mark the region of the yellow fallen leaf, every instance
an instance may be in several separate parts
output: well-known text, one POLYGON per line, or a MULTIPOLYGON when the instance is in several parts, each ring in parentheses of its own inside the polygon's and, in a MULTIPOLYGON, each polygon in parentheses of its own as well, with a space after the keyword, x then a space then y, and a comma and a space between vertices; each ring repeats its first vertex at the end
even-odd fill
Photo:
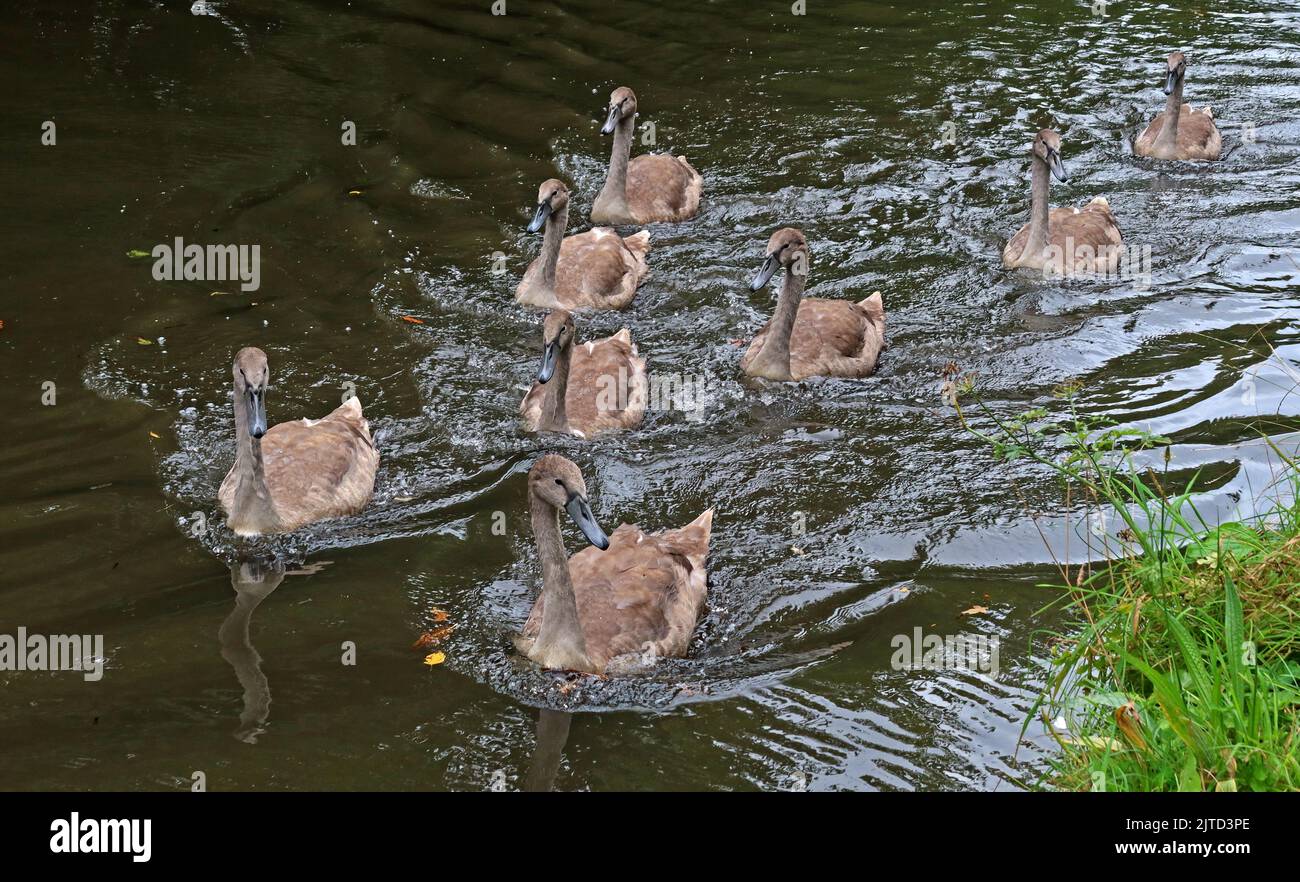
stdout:
POLYGON ((1085 735, 1077 738, 1064 736, 1059 740, 1068 745, 1086 747, 1114 752, 1122 751, 1125 747, 1116 739, 1093 735, 1085 735))
POLYGON ((162 437, 152 431, 149 432, 150 437, 154 438, 155 439, 159 439, 162 437))
POLYGON ((446 657, 444 653, 439 651, 440 652, 434 652, 426 656, 423 663, 430 666, 435 666, 444 662, 446 657))
POLYGON ((137 337, 137 343, 142 346, 153 345, 153 341, 142 337, 137 337))
POLYGON ((357 189, 354 189, 349 191, 348 195, 352 196, 356 196, 361 195, 362 191, 357 189))
POLYGON ((972 607, 961 612, 961 615, 972 615, 988 613, 989 609, 983 606, 977 605, 972 606, 972 607))

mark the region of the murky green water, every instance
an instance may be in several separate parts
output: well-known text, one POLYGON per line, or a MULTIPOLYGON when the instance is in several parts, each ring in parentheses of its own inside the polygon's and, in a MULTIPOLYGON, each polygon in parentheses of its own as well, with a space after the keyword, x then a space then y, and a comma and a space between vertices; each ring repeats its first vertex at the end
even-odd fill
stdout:
POLYGON ((991 406, 1010 413, 1078 379, 1086 408, 1173 435, 1176 469, 1205 465, 1214 479, 1203 510, 1226 517, 1265 488, 1272 465, 1247 418, 1274 412, 1279 433, 1300 409, 1270 348, 1294 357, 1300 215, 1300 12, 1289 2, 1113 3, 1099 20, 1088 3, 854 3, 811 0, 800 18, 784 3, 518 3, 496 18, 484 2, 213 3, 198 16, 184 3, 18 3, 4 18, 6 254, 0 333, 0 632, 104 634, 105 676, 0 672, 0 787, 69 789, 186 789, 197 769, 215 789, 669 788, 1012 789, 1033 782, 1048 743, 1037 726, 1016 746, 1041 666, 1032 640, 1052 559, 1037 531, 1063 536, 1053 484, 1028 467, 996 466, 939 402, 939 373, 949 360, 977 373, 991 406), (588 444, 520 435, 515 410, 537 362, 536 320, 510 297, 538 242, 523 231, 539 181, 557 174, 572 183, 580 223, 602 181, 609 143, 597 134, 609 90, 631 84, 662 148, 686 154, 705 176, 706 206, 692 223, 653 227, 652 275, 629 313, 588 318, 584 336, 630 327, 652 369, 702 380, 711 395, 701 419, 655 411, 641 433, 588 444), (514 662, 507 635, 526 617, 540 572, 526 522, 524 472, 541 449, 565 451, 583 466, 602 522, 674 526, 717 504, 708 611, 687 658, 630 681, 589 684, 562 696, 555 681, 514 662), (296 574, 248 570, 232 592, 230 536, 221 529, 214 491, 234 456, 227 396, 231 355, 242 345, 261 345, 272 359, 271 422, 326 413, 354 382, 383 448, 374 507, 273 545, 296 574), (739 382, 737 339, 752 336, 773 304, 744 286, 772 229, 800 225, 813 243, 813 296, 885 295, 891 348, 873 379, 759 389, 739 382), (1151 246, 1152 282, 1050 284, 1002 271, 1000 243, 1027 218, 1027 139, 1049 123, 1062 133, 1071 183, 1052 189, 1058 204, 1108 195, 1130 243, 1151 246), (1214 167, 1156 166, 1132 158, 1127 141, 1161 105, 1161 58, 1173 47, 1189 51, 1188 100, 1214 106, 1230 154, 1214 167), (174 238, 261 246, 261 286, 152 280, 149 261, 125 256, 174 238), (1000 675, 892 670, 890 639, 917 629, 1000 638, 1000 675), (437 668, 411 647, 438 609, 456 626, 437 668), (339 143, 345 120, 358 126, 357 147, 339 143), (56 122, 57 145, 41 145, 43 121, 56 122), (215 529, 190 536, 200 512, 215 529))

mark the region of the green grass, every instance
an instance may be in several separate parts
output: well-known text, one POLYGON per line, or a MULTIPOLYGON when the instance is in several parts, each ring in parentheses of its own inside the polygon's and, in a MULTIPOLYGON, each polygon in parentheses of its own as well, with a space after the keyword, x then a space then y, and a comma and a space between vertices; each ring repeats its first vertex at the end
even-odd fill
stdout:
POLYGON ((959 400, 974 384, 952 372, 948 394, 964 426, 1005 459, 1030 458, 1052 469, 1062 481, 1070 507, 1084 506, 1091 521, 1121 526, 1093 532, 1088 564, 1060 564, 1061 583, 1050 587, 1074 625, 1068 632, 1047 634, 1052 651, 1047 681, 1025 725, 1042 719, 1061 747, 1042 785, 1065 790, 1183 791, 1300 790, 1300 506, 1300 468, 1265 438, 1280 460, 1273 504, 1258 505, 1266 513, 1248 522, 1206 523, 1193 504, 1198 474, 1171 490, 1169 439, 1079 415, 1071 389, 1062 393, 1064 416, 1038 408, 1006 421, 975 400, 981 429, 972 425, 959 400))

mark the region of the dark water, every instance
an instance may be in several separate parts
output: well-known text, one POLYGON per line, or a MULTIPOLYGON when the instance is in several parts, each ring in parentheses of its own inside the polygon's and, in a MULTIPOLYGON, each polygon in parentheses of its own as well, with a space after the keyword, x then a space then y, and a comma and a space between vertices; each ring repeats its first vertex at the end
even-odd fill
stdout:
POLYGON ((1249 418, 1271 413, 1282 444, 1300 409, 1284 360, 1297 354, 1300 199, 1300 13, 1291 2, 1113 3, 1100 20, 1087 2, 815 3, 799 18, 783 3, 510 3, 500 18, 483 2, 213 2, 194 15, 186 2, 14 3, 3 18, 5 261, 0 337, 0 633, 104 634, 105 676, 0 672, 0 787, 186 789, 197 769, 215 789, 665 788, 1018 789, 1035 781, 1047 748, 1039 725, 1017 742, 1041 669, 1050 555, 1039 534, 1064 535, 1056 486, 1033 468, 997 466, 940 403, 939 374, 949 360, 975 373, 991 407, 1010 414, 1077 380, 1085 409, 1172 435, 1175 469, 1208 468, 1204 512, 1227 517, 1265 491, 1274 465, 1249 418), (601 183, 609 145, 597 133, 609 90, 632 85, 663 149, 687 155, 705 176, 705 208, 692 223, 653 227, 652 275, 629 313, 586 318, 581 334, 601 337, 626 324, 656 370, 703 381, 710 397, 697 421, 678 411, 651 412, 643 432, 589 444, 520 435, 515 411, 540 349, 535 321, 510 295, 539 242, 523 232, 539 181, 556 174, 572 183, 579 223, 601 183), (601 521, 676 527, 716 504, 709 608, 688 657, 626 682, 588 683, 562 695, 556 681, 514 661, 507 637, 525 618, 540 573, 526 522, 524 472, 542 449, 565 451, 583 466, 601 521), (320 526, 271 547, 296 573, 228 567, 240 552, 222 528, 213 494, 234 455, 227 396, 232 352, 259 344, 272 360, 271 422, 326 413, 354 383, 383 447, 375 504, 362 516, 320 526), (813 296, 885 295, 891 348, 875 378, 760 389, 738 381, 739 348, 771 311, 771 296, 744 287, 773 228, 801 226, 813 245, 813 296), (1027 140, 1044 124, 1060 130, 1072 181, 1052 189, 1057 204, 1108 196, 1130 243, 1151 247, 1152 281, 1047 283, 1001 270, 1000 243, 1027 218, 1027 140), (1128 141, 1160 106, 1163 56, 1176 47, 1189 52, 1188 100, 1215 107, 1229 155, 1215 166, 1153 165, 1132 157, 1128 141), (261 284, 153 281, 149 261, 126 256, 173 239, 261 246, 261 284), (917 629, 1000 638, 1000 674, 893 670, 891 638, 917 629), (438 609, 455 627, 435 668, 412 645, 438 609), (339 143, 344 120, 356 122, 358 146, 339 143), (43 121, 56 122, 57 145, 40 145, 43 121))

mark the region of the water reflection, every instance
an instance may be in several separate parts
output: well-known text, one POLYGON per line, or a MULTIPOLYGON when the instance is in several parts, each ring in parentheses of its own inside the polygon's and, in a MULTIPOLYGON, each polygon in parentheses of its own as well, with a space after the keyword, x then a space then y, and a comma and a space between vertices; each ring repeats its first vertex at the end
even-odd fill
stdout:
POLYGON ((525 792, 549 792, 554 789, 554 785, 567 741, 573 717, 571 713, 543 708, 539 712, 536 741, 532 759, 520 789, 525 792))
POLYGON ((265 729, 270 712, 271 694, 268 680, 261 668, 262 659, 250 639, 250 623, 253 612, 282 582, 286 574, 283 562, 249 560, 230 565, 231 583, 236 593, 235 605, 218 630, 222 657, 233 667, 243 689, 243 705, 239 726, 234 733, 235 739, 254 745, 265 729))

